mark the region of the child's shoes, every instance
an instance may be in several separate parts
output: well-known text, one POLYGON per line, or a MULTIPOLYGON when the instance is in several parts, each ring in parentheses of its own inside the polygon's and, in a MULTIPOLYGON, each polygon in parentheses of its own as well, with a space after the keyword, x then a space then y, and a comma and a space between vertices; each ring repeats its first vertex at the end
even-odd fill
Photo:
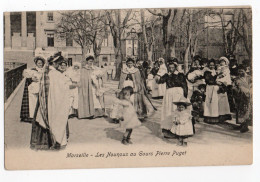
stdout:
POLYGON ((130 138, 127 138, 126 140, 128 144, 133 144, 130 138))
POLYGON ((128 145, 127 138, 124 137, 122 141, 121 142, 122 144, 127 145, 128 145))

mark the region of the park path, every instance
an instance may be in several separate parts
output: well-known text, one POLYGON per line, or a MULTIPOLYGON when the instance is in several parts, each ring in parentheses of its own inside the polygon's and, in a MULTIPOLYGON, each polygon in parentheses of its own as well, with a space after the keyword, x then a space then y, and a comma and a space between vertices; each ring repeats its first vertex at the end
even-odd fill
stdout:
MULTIPOLYGON (((124 131, 121 130, 118 124, 113 124, 109 118, 99 118, 91 120, 85 119, 78 120, 76 117, 69 120, 70 136, 68 148, 72 147, 77 144, 81 144, 82 146, 93 143, 98 144, 106 144, 118 146, 122 137, 124 131)), ((232 130, 233 121, 228 121, 230 122, 222 125, 211 125, 204 123, 200 123, 196 124, 196 134, 189 139, 189 144, 191 145, 228 144, 247 144, 251 142, 252 134, 252 129, 247 133, 242 134, 238 131, 232 130)), ((8 148, 29 148, 31 129, 31 124, 20 122, 19 118, 21 101, 23 92, 23 85, 22 85, 15 96, 10 105, 5 112, 5 146, 8 148)), ((134 143, 149 145, 171 145, 176 143, 176 140, 172 139, 163 139, 160 130, 160 122, 161 100, 153 100, 154 105, 158 108, 158 111, 152 111, 148 119, 143 123, 141 127, 135 130, 132 135, 132 139, 134 143)), ((105 95, 106 109, 108 112, 115 96, 114 92, 117 88, 118 82, 114 81, 105 81, 105 86, 111 88, 105 95)))

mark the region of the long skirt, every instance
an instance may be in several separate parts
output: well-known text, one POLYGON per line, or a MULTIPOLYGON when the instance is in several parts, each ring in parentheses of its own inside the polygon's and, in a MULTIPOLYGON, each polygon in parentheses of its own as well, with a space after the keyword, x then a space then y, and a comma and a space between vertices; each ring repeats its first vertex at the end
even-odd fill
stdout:
POLYGON ((33 120, 32 125, 31 140, 30 144, 32 149, 46 150, 50 149, 50 147, 54 145, 54 144, 51 139, 50 131, 47 129, 41 126, 38 122, 34 121, 33 120))
MULTIPOLYGON (((32 123, 32 129, 31 136, 30 147, 31 149, 42 150, 47 150, 51 148, 54 144, 54 142, 52 139, 50 132, 50 130, 43 127, 38 123, 38 122, 34 121, 32 123)), ((66 134, 67 140, 69 137, 69 126, 67 123, 66 130, 66 134)))
POLYGON ((252 125, 252 105, 250 97, 245 95, 243 92, 240 92, 235 95, 236 109, 236 123, 239 124, 247 123, 251 125, 252 125))
POLYGON ((228 98, 226 91, 225 93, 219 93, 218 96, 218 104, 219 116, 225 116, 230 115, 230 108, 228 98))
POLYGON ((93 87, 92 86, 93 100, 95 112, 94 117, 99 117, 104 116, 105 112, 104 97, 103 93, 102 95, 97 95, 96 93, 96 89, 93 87))
POLYGON ((20 115, 21 122, 29 122, 31 123, 33 119, 33 117, 30 117, 30 111, 31 109, 29 101, 29 94, 28 87, 31 82, 28 78, 27 80, 26 78, 25 83, 23 95, 22 102, 21 106, 20 115))
POLYGON ((218 93, 219 86, 215 85, 207 85, 206 88, 206 96, 204 108, 204 113, 205 121, 211 123, 216 123, 220 120, 218 120, 219 114, 219 102, 218 93))
POLYGON ((83 69, 81 71, 81 82, 80 80, 81 85, 78 89, 78 118, 86 118, 94 116, 95 112, 93 100, 92 86, 91 79, 91 73, 89 70, 83 69))
POLYGON ((152 82, 152 98, 160 97, 159 96, 159 84, 156 83, 155 79, 153 79, 152 82))
POLYGON ((134 98, 133 100, 134 100, 133 104, 135 109, 138 116, 138 118, 146 118, 148 113, 148 109, 147 107, 144 93, 140 92, 141 93, 135 93, 133 94, 134 98))
POLYGON ((166 83, 162 83, 164 84, 158 84, 158 96, 160 97, 165 95, 166 89, 166 83))
POLYGON ((179 87, 174 87, 172 88, 166 89, 166 91, 163 99, 161 115, 161 119, 162 125, 161 123, 161 128, 164 129, 170 130, 172 127, 172 122, 166 120, 167 117, 172 114, 172 112, 176 110, 177 108, 177 106, 172 102, 178 102, 182 96, 183 98, 184 96, 183 88, 179 87))

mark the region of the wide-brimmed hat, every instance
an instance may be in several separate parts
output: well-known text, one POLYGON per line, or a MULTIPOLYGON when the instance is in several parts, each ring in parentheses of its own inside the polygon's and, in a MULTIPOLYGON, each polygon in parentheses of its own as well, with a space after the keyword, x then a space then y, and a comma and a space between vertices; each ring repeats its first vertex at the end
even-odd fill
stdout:
POLYGON ((228 58, 224 57, 220 57, 219 60, 220 63, 222 60, 225 61, 226 65, 229 65, 229 61, 228 58))
POLYGON ((40 60, 44 63, 42 64, 45 64, 45 59, 43 57, 39 56, 38 56, 34 58, 34 63, 36 64, 38 60, 40 60))
POLYGON ((186 98, 185 97, 181 97, 179 101, 177 102, 172 102, 176 105, 181 105, 190 106, 191 105, 190 101, 186 98))

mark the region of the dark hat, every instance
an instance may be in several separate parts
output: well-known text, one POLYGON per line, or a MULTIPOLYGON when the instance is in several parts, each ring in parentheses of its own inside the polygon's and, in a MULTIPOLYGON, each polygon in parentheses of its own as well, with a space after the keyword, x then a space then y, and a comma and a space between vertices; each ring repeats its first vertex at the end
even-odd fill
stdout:
POLYGON ((212 61, 215 65, 216 63, 215 58, 214 60, 213 58, 208 61, 208 66, 212 61))
POLYGON ((86 61, 93 60, 95 60, 93 56, 88 56, 86 59, 86 61))
POLYGON ((131 62, 135 63, 134 59, 130 58, 127 58, 126 63, 131 62))
POLYGON ((61 52, 58 52, 56 53, 52 56, 48 58, 48 63, 58 62, 59 61, 63 61, 64 59, 62 55, 61 56, 61 52))
POLYGON ((173 64, 178 65, 178 59, 173 57, 170 57, 172 58, 168 59, 168 65, 173 64))
POLYGON ((201 88, 207 89, 206 88, 206 84, 201 84, 199 85, 198 86, 199 91, 201 88))
POLYGON ((193 62, 194 61, 196 60, 201 61, 201 57, 199 55, 195 55, 193 58, 193 62))
POLYGON ((45 64, 45 59, 43 57, 39 56, 38 56, 34 58, 34 63, 36 64, 38 60, 40 60, 44 63, 42 64, 45 64))

